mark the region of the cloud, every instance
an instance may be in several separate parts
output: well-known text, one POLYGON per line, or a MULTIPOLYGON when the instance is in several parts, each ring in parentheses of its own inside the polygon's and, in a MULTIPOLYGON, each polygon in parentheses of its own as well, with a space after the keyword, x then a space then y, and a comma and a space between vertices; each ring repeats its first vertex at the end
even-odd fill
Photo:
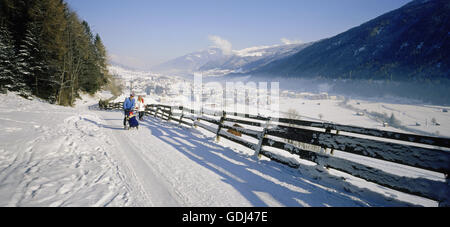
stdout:
POLYGON ((220 48, 223 52, 224 54, 228 55, 232 54, 232 44, 228 41, 218 36, 214 35, 211 35, 208 37, 210 41, 214 43, 215 47, 220 48))
POLYGON ((295 44, 300 44, 304 42, 300 40, 290 40, 286 38, 282 38, 281 41, 282 43, 286 45, 295 44))

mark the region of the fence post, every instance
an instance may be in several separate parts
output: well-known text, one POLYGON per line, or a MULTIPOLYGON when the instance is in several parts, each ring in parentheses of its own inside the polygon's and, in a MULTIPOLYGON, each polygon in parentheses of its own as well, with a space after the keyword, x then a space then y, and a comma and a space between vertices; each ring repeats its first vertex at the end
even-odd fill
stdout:
POLYGON ((267 120, 266 124, 263 130, 260 134, 259 137, 259 141, 257 147, 256 146, 254 157, 258 159, 262 158, 261 157, 261 153, 260 155, 262 149, 262 145, 265 138, 266 138, 266 135, 271 119, 270 117, 269 120, 267 120))
MULTIPOLYGON (((448 173, 445 174, 447 186, 447 195, 449 195, 450 193, 450 174, 448 173)), ((441 202, 442 206, 446 207, 450 207, 450 200, 449 196, 447 196, 445 201, 441 202)))
POLYGON ((155 108, 154 113, 154 117, 157 118, 157 113, 158 109, 155 105, 154 107, 155 108))
MULTIPOLYGON (((331 128, 327 127, 325 131, 325 133, 331 133, 331 128)), ((328 148, 324 146, 321 148, 323 149, 325 154, 327 153, 327 150, 328 148)), ((330 154, 334 152, 331 148, 330 154)))
MULTIPOLYGON (((332 148, 330 152, 331 155, 334 155, 334 148, 332 148)), ((339 133, 339 130, 336 130, 336 135, 339 135, 340 131, 339 133)))
POLYGON ((148 109, 147 104, 146 106, 145 104, 144 116, 149 116, 147 115, 148 109))
POLYGON ((199 120, 198 116, 194 116, 195 120, 193 123, 195 129, 196 128, 197 130, 198 127, 196 123, 196 122, 200 122, 200 118, 199 120))
POLYGON ((447 172, 445 175, 447 188, 446 191, 447 196, 445 200, 441 201, 440 200, 438 206, 441 207, 450 207, 450 199, 448 195, 450 195, 450 176, 447 172))
POLYGON ((169 110, 169 116, 167 121, 170 122, 170 121, 172 117, 173 113, 172 109, 173 111, 173 106, 171 106, 169 110))
POLYGON ((181 125, 183 117, 184 117, 184 108, 182 105, 181 109, 182 111, 181 116, 179 120, 179 125, 181 125))
MULTIPOLYGON (((164 121, 164 112, 168 109, 165 107, 162 109, 165 111, 162 111, 161 116, 161 117, 164 121)), ((169 116, 170 114, 170 110, 168 114, 169 116)))
POLYGON ((220 140, 220 135, 219 135, 223 125, 225 117, 226 117, 226 113, 227 112, 223 111, 222 116, 219 123, 218 128, 216 135, 216 141, 219 142, 220 140))

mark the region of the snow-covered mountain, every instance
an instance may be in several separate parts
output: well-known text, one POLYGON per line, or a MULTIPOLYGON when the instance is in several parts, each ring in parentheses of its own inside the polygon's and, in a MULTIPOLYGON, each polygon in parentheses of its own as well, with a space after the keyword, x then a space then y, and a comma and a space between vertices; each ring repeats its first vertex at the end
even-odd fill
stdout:
POLYGON ((286 57, 291 56, 299 52, 303 49, 311 45, 310 42, 306 44, 295 44, 285 45, 265 46, 248 48, 238 51, 234 51, 232 55, 227 56, 224 58, 214 61, 210 61, 199 68, 200 71, 217 70, 229 70, 237 72, 246 72, 257 69, 268 64, 272 62, 286 57))
POLYGON ((224 74, 234 72, 245 72, 257 69, 272 62, 295 54, 299 52, 303 49, 311 45, 310 43, 306 44, 297 44, 283 45, 265 46, 253 47, 240 50, 235 50, 230 54, 226 54, 221 48, 211 48, 202 51, 191 53, 167 62, 153 68, 153 71, 174 74, 189 74, 195 72, 210 72, 224 74))
POLYGON ((196 52, 185 55, 169 61, 152 68, 152 71, 159 72, 174 74, 181 74, 194 72, 198 70, 202 66, 208 62, 215 61, 226 58, 226 56, 221 49, 217 48, 209 48, 209 49, 196 52))

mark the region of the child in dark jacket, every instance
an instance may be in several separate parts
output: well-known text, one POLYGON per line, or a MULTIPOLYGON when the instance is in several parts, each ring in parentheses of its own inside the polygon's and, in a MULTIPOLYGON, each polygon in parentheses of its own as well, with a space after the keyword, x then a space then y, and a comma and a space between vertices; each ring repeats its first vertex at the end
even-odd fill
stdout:
POLYGON ((128 99, 127 97, 124 102, 123 107, 125 115, 124 122, 124 126, 126 126, 127 116, 131 113, 129 112, 133 111, 136 105, 134 97, 134 96, 133 92, 128 99))

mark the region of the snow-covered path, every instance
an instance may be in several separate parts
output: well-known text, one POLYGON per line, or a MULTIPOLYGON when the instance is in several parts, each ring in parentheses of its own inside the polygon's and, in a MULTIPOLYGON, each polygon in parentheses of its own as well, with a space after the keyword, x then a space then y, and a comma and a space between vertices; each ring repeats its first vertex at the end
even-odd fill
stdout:
POLYGON ((347 205, 352 206, 364 205, 364 203, 332 191, 325 190, 304 182, 295 177, 288 175, 274 165, 263 166, 247 155, 239 154, 230 149, 220 146, 194 129, 181 128, 174 124, 162 122, 158 119, 148 118, 145 122, 141 122, 141 127, 139 131, 124 131, 119 128, 122 121, 120 112, 103 112, 98 114, 104 116, 108 125, 117 125, 117 128, 108 128, 118 145, 116 151, 121 153, 129 166, 130 174, 135 177, 135 181, 140 183, 150 205, 161 206, 297 206, 301 205, 318 206, 328 205, 335 206, 347 205))
POLYGON ((185 206, 392 206, 405 205, 372 193, 350 190, 343 185, 331 186, 317 178, 274 162, 255 160, 249 153, 225 147, 206 136, 196 129, 183 127, 149 117, 142 122, 139 130, 124 131, 122 126, 123 113, 116 111, 100 111, 93 108, 94 103, 86 103, 76 108, 59 107, 35 101, 24 100, 12 95, 0 95, 0 206, 185 206))

